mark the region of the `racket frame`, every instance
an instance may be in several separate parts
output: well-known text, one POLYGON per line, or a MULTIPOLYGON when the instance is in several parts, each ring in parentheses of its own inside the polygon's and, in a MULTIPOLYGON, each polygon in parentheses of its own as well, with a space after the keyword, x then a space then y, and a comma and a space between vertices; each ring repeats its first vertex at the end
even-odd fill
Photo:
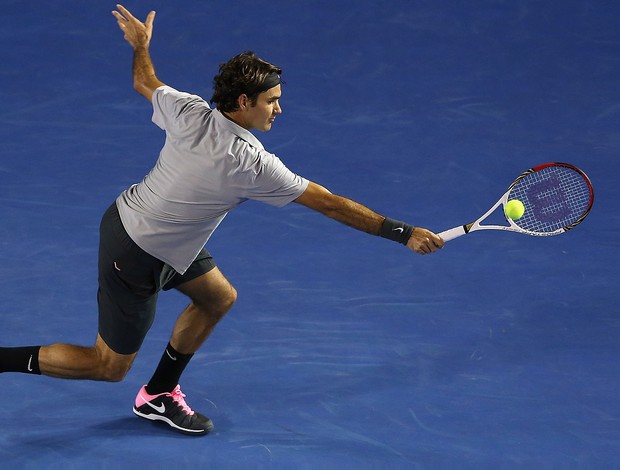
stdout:
POLYGON ((593 203, 594 196, 592 184, 586 174, 578 168, 569 164, 557 162, 550 162, 527 170, 517 177, 498 201, 485 213, 473 222, 444 231, 438 234, 444 241, 448 241, 466 234, 472 231, 483 230, 500 230, 517 232, 533 236, 552 236, 561 234, 573 228, 584 220, 590 211, 593 203), (590 191, 590 200, 587 208, 578 220, 567 226, 548 232, 537 232, 524 229, 518 226, 513 220, 506 216, 505 211, 505 207, 510 197, 511 191, 518 182, 531 173, 542 170, 552 166, 561 166, 566 167, 579 173, 587 183, 590 191), (509 225, 482 225, 483 221, 497 209, 501 204, 502 212, 509 225))

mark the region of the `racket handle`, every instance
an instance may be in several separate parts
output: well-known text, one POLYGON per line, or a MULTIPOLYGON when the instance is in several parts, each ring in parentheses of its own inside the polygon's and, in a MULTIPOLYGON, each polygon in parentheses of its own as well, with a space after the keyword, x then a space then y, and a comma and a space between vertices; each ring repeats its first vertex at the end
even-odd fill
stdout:
POLYGON ((464 226, 459 226, 451 229, 449 229, 438 234, 444 241, 448 241, 466 234, 467 233, 465 230, 464 226))

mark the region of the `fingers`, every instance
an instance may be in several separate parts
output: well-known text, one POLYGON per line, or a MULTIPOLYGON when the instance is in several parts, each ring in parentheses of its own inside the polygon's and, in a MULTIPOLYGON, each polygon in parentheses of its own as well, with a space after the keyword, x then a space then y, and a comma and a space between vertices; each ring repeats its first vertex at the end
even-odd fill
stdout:
POLYGON ((445 243, 443 239, 439 236, 433 233, 431 239, 436 249, 441 249, 443 248, 445 243))
POLYGON ((154 20, 155 16, 155 11, 151 11, 148 15, 145 23, 146 27, 150 30, 152 30, 154 20))
POLYGON ((118 3, 117 10, 111 12, 116 19, 120 29, 122 30, 125 35, 125 39, 135 48, 141 46, 148 46, 151 38, 155 13, 153 10, 147 16, 145 23, 143 23, 134 17, 129 10, 128 10, 118 3))
POLYGON ((434 233, 425 229, 417 227, 412 234, 412 236, 408 245, 415 252, 423 255, 435 252, 443 247, 444 243, 443 239, 434 233))
POLYGON ((116 11, 112 11, 113 16, 117 19, 117 21, 121 27, 127 20, 120 14, 120 13, 116 11))
MULTIPOLYGON (((112 11, 113 16, 116 18, 120 26, 122 27, 130 22, 134 22, 142 24, 139 20, 132 15, 131 12, 121 5, 117 4, 118 11, 112 11)), ((152 28, 155 16, 155 11, 151 11, 147 16, 144 26, 150 30, 152 28)))
POLYGON ((121 5, 117 5, 118 11, 112 11, 113 16, 115 17, 120 28, 126 33, 128 25, 130 19, 135 19, 128 10, 127 10, 121 5))
MULTIPOLYGON (((128 21, 129 20, 137 20, 131 13, 131 12, 121 5, 117 3, 117 8, 125 19, 128 21)), ((118 14, 114 16, 121 16, 121 15, 117 13, 118 14)))
POLYGON ((441 248, 441 247, 429 239, 419 246, 415 251, 420 254, 424 255, 425 254, 429 254, 434 252, 441 248))

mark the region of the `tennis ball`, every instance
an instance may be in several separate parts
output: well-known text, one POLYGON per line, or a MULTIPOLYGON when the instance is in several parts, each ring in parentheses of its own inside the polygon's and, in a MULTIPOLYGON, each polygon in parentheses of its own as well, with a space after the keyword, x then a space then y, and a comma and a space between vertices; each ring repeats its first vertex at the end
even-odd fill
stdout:
POLYGON ((513 220, 520 219, 523 215, 525 211, 525 207, 521 201, 516 199, 514 199, 507 202, 505 206, 505 213, 507 217, 513 220))

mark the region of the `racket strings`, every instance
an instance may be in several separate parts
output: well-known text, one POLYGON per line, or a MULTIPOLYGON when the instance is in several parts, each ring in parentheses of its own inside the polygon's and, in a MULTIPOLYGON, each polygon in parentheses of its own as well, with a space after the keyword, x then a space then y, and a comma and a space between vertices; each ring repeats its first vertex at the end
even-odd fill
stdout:
POLYGON ((514 221, 519 227, 532 232, 547 233, 564 228, 569 228, 580 221, 587 213, 591 204, 591 191, 590 186, 586 179, 578 172, 569 167, 559 166, 549 166, 538 171, 534 171, 525 175, 515 183, 509 194, 509 199, 517 199, 523 202, 526 210, 523 217, 514 221))

